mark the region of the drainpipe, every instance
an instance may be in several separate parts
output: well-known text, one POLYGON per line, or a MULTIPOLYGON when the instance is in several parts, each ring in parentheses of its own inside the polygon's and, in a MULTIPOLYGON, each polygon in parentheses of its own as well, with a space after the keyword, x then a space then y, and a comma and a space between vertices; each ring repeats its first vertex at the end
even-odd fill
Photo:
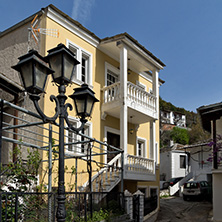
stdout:
MULTIPOLYGON (((18 110, 16 109, 14 109, 14 117, 13 124, 14 126, 18 125, 18 118, 17 120, 18 116, 18 110)), ((15 162, 17 158, 16 150, 17 144, 15 143, 13 143, 13 162, 15 162)), ((15 140, 18 140, 18 134, 17 136, 18 132, 18 128, 14 128, 13 133, 14 131, 13 135, 13 139, 15 140)), ((14 100, 14 104, 17 105, 18 105, 18 95, 15 95, 14 100)))
POLYGON ((2 134, 3 120, 3 104, 4 104, 2 99, 1 98, 0 109, 0 171, 1 173, 1 168, 2 160, 1 156, 2 150, 2 134))

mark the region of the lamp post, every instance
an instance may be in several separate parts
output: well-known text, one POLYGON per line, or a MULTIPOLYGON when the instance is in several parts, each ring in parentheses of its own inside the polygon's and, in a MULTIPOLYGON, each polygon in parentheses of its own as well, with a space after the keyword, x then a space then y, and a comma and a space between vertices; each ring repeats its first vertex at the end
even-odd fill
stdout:
POLYGON ((66 92, 66 86, 70 84, 77 64, 80 64, 75 58, 73 53, 66 47, 62 44, 59 44, 58 46, 48 51, 48 55, 45 57, 40 56, 37 51, 33 50, 29 51, 26 55, 19 57, 18 65, 11 67, 19 72, 25 89, 30 94, 30 98, 34 103, 36 110, 45 122, 55 123, 56 120, 59 116, 59 170, 58 193, 58 204, 56 216, 58 221, 65 221, 66 216, 65 201, 64 170, 64 123, 66 122, 69 128, 73 130, 77 133, 82 129, 87 121, 86 118, 91 116, 92 110, 95 102, 98 102, 94 95, 95 93, 89 88, 87 84, 84 84, 79 88, 74 89, 74 93, 68 97, 73 99, 77 115, 80 118, 81 124, 80 128, 76 128, 72 126, 68 119, 67 107, 72 111, 72 105, 68 103, 65 103, 67 99, 66 92), (40 108, 38 102, 40 98, 40 94, 44 92, 45 85, 49 74, 52 74, 53 80, 57 86, 59 94, 57 96, 51 95, 50 100, 56 103, 55 113, 53 117, 49 117, 44 114, 40 108))

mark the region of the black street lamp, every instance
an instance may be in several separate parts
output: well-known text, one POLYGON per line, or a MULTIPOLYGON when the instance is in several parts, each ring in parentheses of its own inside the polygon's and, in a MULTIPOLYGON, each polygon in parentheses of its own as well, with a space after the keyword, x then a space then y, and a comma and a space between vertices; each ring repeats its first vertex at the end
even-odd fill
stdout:
POLYGON ((56 216, 58 221, 65 221, 66 216, 65 201, 64 170, 64 122, 66 121, 68 127, 78 133, 84 126, 87 121, 86 118, 91 116, 92 110, 95 102, 99 101, 94 97, 94 92, 89 88, 87 84, 84 84, 79 88, 74 89, 74 93, 69 97, 73 99, 77 114, 80 118, 81 126, 78 128, 73 127, 68 119, 67 107, 72 111, 72 105, 68 103, 64 104, 67 98, 65 94, 67 85, 71 83, 72 77, 75 71, 75 66, 80 63, 75 58, 73 53, 66 47, 62 44, 59 44, 58 46, 48 51, 49 54, 45 57, 40 56, 37 51, 32 50, 26 55, 19 57, 18 65, 11 67, 19 72, 25 89, 30 95, 30 99, 33 101, 37 111, 45 122, 55 123, 56 120, 59 116, 59 170, 58 193, 58 206, 56 216), (40 98, 40 94, 44 92, 44 90, 48 74, 52 74, 53 80, 58 87, 59 94, 57 96, 51 95, 50 100, 56 102, 56 111, 54 117, 49 117, 44 114, 40 108, 38 102, 40 98), (47 63, 49 63, 50 68, 49 68, 47 63))

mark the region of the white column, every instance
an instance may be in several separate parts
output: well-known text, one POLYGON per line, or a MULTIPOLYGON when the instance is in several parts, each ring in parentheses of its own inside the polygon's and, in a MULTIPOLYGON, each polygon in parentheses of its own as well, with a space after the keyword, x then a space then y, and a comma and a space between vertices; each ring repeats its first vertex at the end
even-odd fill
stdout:
POLYGON ((159 75, 158 70, 154 69, 152 72, 152 76, 153 88, 153 92, 156 97, 156 106, 157 118, 159 118, 159 75))
POLYGON ((156 135, 156 130, 155 121, 150 121, 150 159, 154 159, 155 161, 155 151, 156 135))
POLYGON ((120 120, 120 146, 124 151, 125 155, 127 152, 127 145, 128 141, 127 140, 128 132, 127 125, 127 107, 126 103, 127 93, 127 51, 126 47, 122 44, 119 45, 120 49, 120 89, 121 101, 120 120))

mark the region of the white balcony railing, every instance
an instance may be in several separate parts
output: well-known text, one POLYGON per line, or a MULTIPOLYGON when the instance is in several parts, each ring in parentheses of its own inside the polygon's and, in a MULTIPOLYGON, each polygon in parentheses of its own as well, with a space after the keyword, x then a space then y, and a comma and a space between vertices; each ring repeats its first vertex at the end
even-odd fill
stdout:
POLYGON ((142 175, 149 174, 155 174, 155 167, 154 160, 141 157, 127 154, 125 160, 125 164, 126 168, 125 170, 129 171, 135 174, 144 174, 142 175))
POLYGON ((127 99, 133 102, 137 105, 139 105, 147 109, 149 109, 153 111, 156 111, 156 97, 150 93, 149 93, 142 89, 138 86, 133 84, 134 83, 128 82, 127 85, 127 99))
MULTIPOLYGON (((156 110, 156 96, 155 96, 150 93, 149 93, 142 89, 138 86, 130 82, 127 82, 127 98, 128 104, 134 104, 135 107, 141 107, 155 112, 156 110)), ((105 104, 120 100, 120 82, 118 82, 103 88, 103 103, 105 104)))
POLYGON ((115 83, 104 88, 103 89, 103 102, 104 104, 119 100, 120 98, 120 82, 116 82, 118 83, 115 83))

